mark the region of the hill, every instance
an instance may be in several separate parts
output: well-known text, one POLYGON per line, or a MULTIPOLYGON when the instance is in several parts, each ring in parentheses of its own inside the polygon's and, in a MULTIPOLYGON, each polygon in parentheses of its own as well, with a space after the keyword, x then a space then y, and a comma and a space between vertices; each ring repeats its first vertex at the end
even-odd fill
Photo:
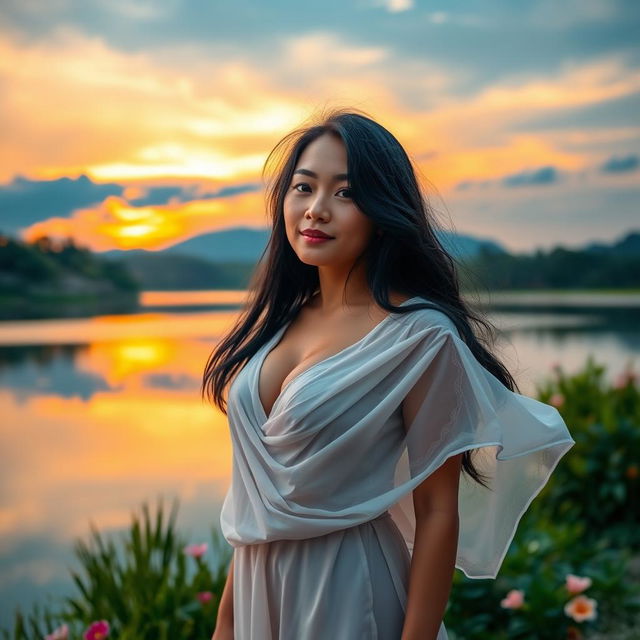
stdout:
POLYGON ((130 311, 137 308, 138 284, 123 264, 101 257, 75 245, 72 239, 55 242, 45 236, 30 244, 0 234, 0 319, 92 315, 97 311, 104 313, 130 311))
POLYGON ((603 254, 625 256, 640 255, 640 232, 633 231, 624 236, 619 240, 610 245, 606 245, 602 243, 593 243, 585 247, 585 252, 596 254, 603 254))
POLYGON ((252 262, 226 262, 214 263, 197 257, 163 252, 132 251, 121 254, 120 260, 144 290, 201 290, 224 289, 245 289, 248 285, 250 275, 254 267, 252 262))

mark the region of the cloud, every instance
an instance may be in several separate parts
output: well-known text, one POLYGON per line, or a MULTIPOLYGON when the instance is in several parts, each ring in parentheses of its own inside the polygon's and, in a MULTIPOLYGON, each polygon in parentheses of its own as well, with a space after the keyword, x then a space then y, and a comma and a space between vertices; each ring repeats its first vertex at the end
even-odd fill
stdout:
POLYGON ((297 125, 328 95, 332 103, 353 105, 367 110, 405 138, 410 151, 416 155, 437 150, 447 170, 435 173, 444 188, 468 176, 455 174, 466 171, 478 162, 466 162, 474 154, 504 154, 504 167, 495 164, 495 156, 488 165, 506 175, 513 165, 544 164, 573 168, 584 161, 557 148, 553 136, 510 135, 510 128, 534 116, 545 118, 632 94, 640 89, 640 74, 625 67, 624 59, 614 56, 564 66, 550 74, 546 71, 497 80, 469 94, 469 69, 418 57, 408 58, 392 46, 349 41, 334 32, 319 30, 283 38, 265 57, 248 49, 241 55, 228 55, 222 60, 211 59, 210 52, 187 45, 145 53, 127 53, 110 48, 104 40, 62 28, 55 40, 32 44, 9 40, 0 43, 0 69, 9 97, 2 108, 11 133, 5 143, 6 157, 0 156, 0 170, 35 168, 41 173, 86 174, 102 181, 153 179, 166 181, 172 176, 196 177, 239 182, 255 180, 268 151, 280 136, 297 125), (51 83, 48 60, 56 60, 56 83, 51 83), (43 117, 42 103, 54 106, 43 117), (534 155, 522 158, 518 146, 534 155), (24 139, 38 141, 25 148, 24 139))
POLYGON ((495 183, 489 180, 478 181, 470 180, 463 180, 455 185, 454 190, 463 191, 478 187, 487 187, 495 183))
POLYGON ((170 18, 178 7, 178 2, 175 0, 164 0, 160 2, 153 0, 136 0, 134 3, 129 0, 110 0, 104 4, 104 9, 113 13, 121 16, 127 20, 135 20, 143 22, 156 22, 165 19, 170 18))
POLYGON ((545 186, 559 182, 559 172, 554 166, 545 166, 535 169, 527 170, 505 176, 499 179, 493 180, 463 180, 455 185, 455 191, 466 191, 473 188, 487 188, 493 186, 501 185, 509 188, 523 186, 545 186))
POLYGON ((640 160, 637 154, 628 154, 630 155, 620 157, 616 156, 609 158, 601 167, 601 171, 604 173, 622 173, 631 172, 637 170, 640 164, 640 160))
POLYGON ((624 94, 618 98, 590 103, 583 106, 576 106, 568 110, 558 110, 553 113, 546 112, 533 114, 532 118, 522 119, 512 130, 549 133, 554 134, 559 145, 582 143, 586 145, 599 140, 614 142, 618 140, 630 140, 635 137, 640 137, 640 128, 637 115, 640 111, 640 92, 624 94))
POLYGON ((388 53, 384 47, 377 46, 347 45, 334 34, 324 31, 318 31, 298 36, 292 36, 284 42, 285 65, 287 60, 295 61, 295 66, 299 68, 312 69, 326 69, 336 65, 344 73, 348 69, 352 71, 358 68, 378 63, 385 59, 388 53))
POLYGON ((78 245, 100 252, 116 249, 136 249, 161 250, 189 237, 216 230, 246 224, 250 226, 266 221, 260 219, 263 208, 262 193, 237 186, 235 190, 230 188, 231 194, 224 197, 197 198, 183 202, 176 199, 169 204, 136 206, 122 197, 110 196, 97 206, 77 210, 68 218, 53 217, 29 226, 22 234, 25 240, 32 241, 43 235, 54 237, 72 237, 78 245))
MULTIPOLYGON (((184 204, 189 202, 230 198, 234 196, 256 192, 261 189, 261 185, 255 182, 223 185, 216 189, 211 189, 207 181, 178 184, 168 184, 158 185, 142 183, 125 185, 114 183, 96 183, 84 174, 76 178, 63 178, 52 180, 33 180, 19 176, 6 185, 0 185, 0 231, 14 236, 39 223, 37 228, 43 233, 48 225, 73 229, 73 220, 75 211, 99 209, 105 207, 109 211, 109 205, 105 205, 106 200, 112 196, 121 198, 120 202, 126 202, 133 209, 143 209, 147 207, 184 204), (56 219, 67 219, 67 223, 60 220, 52 222, 56 219)), ((88 214, 79 213, 80 219, 88 214)))
POLYGON ((619 14, 621 8, 619 2, 608 0, 565 0, 560 11, 557 3, 552 0, 535 0, 527 12, 526 20, 536 26, 551 30, 565 30, 578 25, 593 23, 602 24, 614 20, 619 14))
POLYGON ((62 26, 55 38, 44 42, 29 43, 6 37, 0 40, 0 79, 5 89, 0 108, 0 116, 7 124, 0 156, 0 179, 9 180, 16 171, 39 178, 83 173, 101 181, 183 176, 219 179, 254 177, 264 162, 264 152, 279 131, 294 126, 302 116, 303 110, 272 86, 259 66, 252 67, 238 58, 217 62, 193 57, 184 69, 179 62, 158 63, 147 53, 126 53, 109 48, 100 37, 89 37, 62 26))
POLYGON ((414 0, 377 0, 370 6, 377 7, 381 6, 391 13, 397 13, 407 11, 414 8, 414 0))
POLYGON ((525 171, 507 176, 502 180, 502 184, 508 187, 513 187, 527 185, 547 185, 552 184, 558 181, 558 173, 555 167, 550 166, 546 166, 535 170, 525 171))
POLYGON ((120 195, 123 191, 123 186, 113 183, 97 184, 85 175, 81 175, 77 178, 62 178, 51 180, 33 180, 20 176, 15 177, 10 183, 0 186, 0 221, 1 229, 4 233, 15 234, 21 229, 34 223, 53 216, 68 217, 75 209, 96 204, 113 195, 120 195))

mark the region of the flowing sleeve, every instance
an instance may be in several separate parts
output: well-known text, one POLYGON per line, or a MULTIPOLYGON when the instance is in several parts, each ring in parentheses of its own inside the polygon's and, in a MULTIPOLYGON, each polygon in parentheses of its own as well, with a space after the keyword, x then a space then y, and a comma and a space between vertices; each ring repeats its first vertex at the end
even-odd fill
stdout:
MULTIPOLYGON (((459 532, 456 566, 471 578, 495 578, 515 534, 519 521, 530 504, 546 483, 561 458, 575 443, 558 411, 552 406, 511 391, 478 362, 447 316, 437 311, 430 311, 422 316, 431 319, 405 373, 412 383, 402 402, 411 404, 411 424, 404 424, 405 446, 395 469, 395 485, 416 487, 451 456, 473 449, 471 460, 490 488, 486 488, 461 471, 458 500, 459 532)), ((412 492, 407 492, 390 510, 412 554, 416 525, 412 492)))

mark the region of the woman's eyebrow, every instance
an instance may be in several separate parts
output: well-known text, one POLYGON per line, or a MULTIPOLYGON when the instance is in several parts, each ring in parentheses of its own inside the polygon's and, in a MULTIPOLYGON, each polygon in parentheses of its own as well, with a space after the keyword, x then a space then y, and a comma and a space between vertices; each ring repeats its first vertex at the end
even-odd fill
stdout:
MULTIPOLYGON (((301 174, 309 176, 314 178, 318 178, 318 176, 315 172, 305 169, 301 168, 296 170, 292 173, 297 174, 301 174)), ((333 176, 333 180, 348 180, 348 174, 344 173, 340 173, 333 176)))

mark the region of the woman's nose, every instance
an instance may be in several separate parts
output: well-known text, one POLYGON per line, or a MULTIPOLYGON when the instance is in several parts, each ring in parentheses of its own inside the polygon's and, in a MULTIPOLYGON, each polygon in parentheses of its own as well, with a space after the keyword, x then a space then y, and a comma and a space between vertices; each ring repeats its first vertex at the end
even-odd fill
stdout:
POLYGON ((321 194, 317 194, 311 201, 308 205, 307 213, 314 216, 325 216, 327 213, 327 209, 328 207, 326 198, 321 194))

